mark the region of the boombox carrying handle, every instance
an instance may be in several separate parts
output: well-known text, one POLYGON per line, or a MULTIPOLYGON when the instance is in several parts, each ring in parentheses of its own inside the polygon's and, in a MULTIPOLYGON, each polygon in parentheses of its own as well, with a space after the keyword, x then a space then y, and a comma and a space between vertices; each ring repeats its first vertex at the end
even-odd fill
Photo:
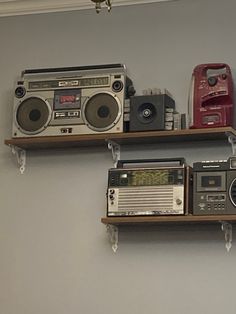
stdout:
POLYGON ((80 66, 70 67, 52 68, 33 69, 27 69, 22 72, 22 76, 25 74, 32 74, 49 73, 53 73, 69 71, 82 71, 95 70, 114 69, 119 69, 121 68, 125 70, 125 65, 120 63, 116 63, 114 64, 108 64, 98 65, 80 66))
POLYGON ((152 164, 156 163, 161 165, 162 164, 166 164, 175 162, 178 163, 178 166, 181 166, 185 164, 185 158, 180 157, 178 158, 169 158, 151 159, 143 159, 123 160, 119 160, 117 164, 117 168, 124 168, 124 165, 127 164, 152 164))

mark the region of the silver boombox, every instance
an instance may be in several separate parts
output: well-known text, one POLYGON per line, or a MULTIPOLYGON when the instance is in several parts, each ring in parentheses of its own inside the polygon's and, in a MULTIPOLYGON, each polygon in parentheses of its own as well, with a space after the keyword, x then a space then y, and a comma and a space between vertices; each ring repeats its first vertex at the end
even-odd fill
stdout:
POLYGON ((123 119, 125 98, 135 93, 132 82, 126 75, 126 70, 124 65, 120 64, 109 64, 105 65, 89 66, 78 67, 26 70, 22 72, 22 76, 15 89, 13 117, 13 137, 52 136, 89 134, 100 133, 114 133, 123 132, 123 119))
POLYGON ((189 214, 192 210, 191 189, 192 191, 192 176, 191 167, 186 166, 183 158, 172 159, 168 159, 145 160, 133 160, 119 161, 117 167, 109 170, 108 177, 107 206, 107 216, 118 216, 175 215, 180 215, 189 214), (132 162, 132 165, 127 167, 124 165, 128 165, 132 162))

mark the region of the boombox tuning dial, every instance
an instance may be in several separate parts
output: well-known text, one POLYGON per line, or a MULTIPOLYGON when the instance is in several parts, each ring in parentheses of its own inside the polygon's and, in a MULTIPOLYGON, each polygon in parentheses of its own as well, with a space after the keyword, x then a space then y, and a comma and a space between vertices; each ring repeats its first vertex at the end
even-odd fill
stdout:
POLYGON ((119 80, 117 80, 113 82, 112 87, 113 91, 118 92, 120 92, 123 88, 123 82, 119 80))
POLYGON ((21 98, 26 94, 26 90, 24 86, 18 86, 15 90, 15 95, 17 98, 21 98))

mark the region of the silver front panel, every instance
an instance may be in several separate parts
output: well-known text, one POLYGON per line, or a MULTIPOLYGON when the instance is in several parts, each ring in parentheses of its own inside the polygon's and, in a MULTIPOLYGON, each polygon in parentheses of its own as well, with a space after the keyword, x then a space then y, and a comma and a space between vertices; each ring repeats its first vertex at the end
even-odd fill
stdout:
MULTIPOLYGON (((40 85, 39 89, 34 88, 30 89, 28 88, 30 81, 25 78, 24 85, 19 85, 25 88, 26 92, 24 96, 20 98, 16 97, 14 99, 13 119, 12 136, 13 138, 22 137, 46 136, 75 135, 102 133, 118 133, 123 132, 123 110, 125 94, 125 76, 122 72, 119 77, 118 80, 122 82, 123 86, 122 90, 116 92, 112 90, 112 85, 117 79, 116 74, 111 73, 107 75, 108 79, 108 84, 94 86, 78 87, 80 91, 80 108, 70 108, 61 110, 55 109, 53 104, 54 100, 54 90, 65 89, 65 87, 54 88, 50 90, 46 86, 44 90, 40 85), (34 97, 42 99, 50 105, 50 114, 48 117, 48 122, 40 129, 36 132, 27 132, 18 124, 17 113, 18 109, 22 102, 29 97, 34 97), (98 128, 96 129, 87 122, 84 116, 85 109, 90 99, 95 95, 100 95, 100 93, 109 95, 113 99, 119 109, 116 119, 109 125, 104 128, 98 128)), ((38 79, 37 74, 33 81, 31 78, 32 83, 38 79)), ((72 87, 76 89, 76 85, 72 87)), ((83 78, 87 80, 87 77, 83 78)))
POLYGON ((112 188, 108 189, 108 216, 119 216, 142 215, 163 215, 184 214, 184 185, 168 185, 163 186, 150 186, 130 187, 112 188))

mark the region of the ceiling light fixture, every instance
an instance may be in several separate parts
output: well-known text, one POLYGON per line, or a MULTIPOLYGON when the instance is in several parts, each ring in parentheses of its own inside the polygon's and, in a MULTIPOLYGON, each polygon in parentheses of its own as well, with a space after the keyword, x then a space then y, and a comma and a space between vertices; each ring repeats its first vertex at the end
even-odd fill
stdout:
POLYGON ((101 10, 101 3, 105 2, 106 5, 108 9, 108 12, 112 11, 111 10, 111 1, 109 0, 90 0, 95 3, 95 8, 97 13, 99 13, 101 10))

